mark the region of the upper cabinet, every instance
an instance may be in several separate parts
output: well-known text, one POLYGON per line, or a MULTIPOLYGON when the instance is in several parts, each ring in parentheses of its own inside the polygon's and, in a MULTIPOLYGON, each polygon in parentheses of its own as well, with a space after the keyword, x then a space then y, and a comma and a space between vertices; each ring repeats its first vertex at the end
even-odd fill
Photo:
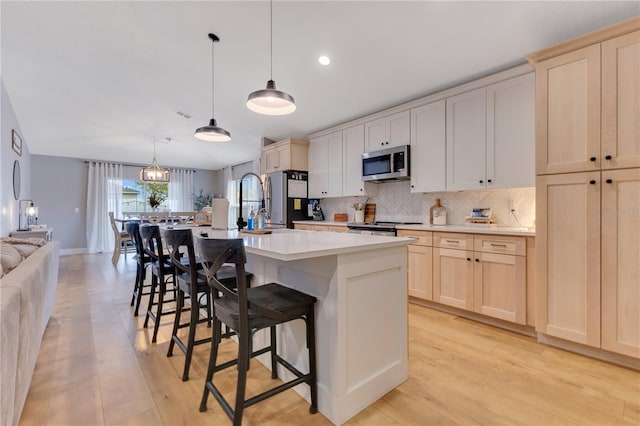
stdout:
POLYGON ((293 170, 308 171, 308 148, 309 142, 305 140, 295 139, 286 139, 263 147, 261 158, 261 173, 264 174, 282 170, 293 170))
POLYGON ((441 100, 411 110, 411 147, 410 154, 411 192, 435 192, 444 191, 446 186, 446 171, 444 158, 446 154, 446 133, 445 129, 446 105, 445 100, 441 100))
POLYGON ((535 78, 534 73, 530 73, 491 85, 486 87, 486 109, 487 117, 486 132, 486 145, 487 188, 499 189, 518 187, 535 187, 535 78))
POLYGON ((516 187, 531 187, 535 186, 534 151, 535 143, 534 139, 535 103, 534 74, 530 73, 462 94, 447 99, 447 176, 446 189, 450 190, 511 188, 516 187))
POLYGON ((310 140, 309 153, 309 198, 324 198, 346 196, 375 195, 377 190, 375 184, 362 182, 361 159, 364 149, 364 125, 359 125, 344 130, 335 132, 310 140))
POLYGON ((343 195, 342 187, 343 177, 342 159, 343 151, 342 131, 338 131, 325 136, 310 140, 309 155, 309 198, 315 198, 338 197, 343 195))
POLYGON ((451 97, 446 100, 447 113, 446 122, 446 143, 447 147, 446 160, 447 173, 446 186, 447 190, 481 189, 486 187, 486 164, 485 160, 486 146, 486 88, 482 88, 451 97))
POLYGON ((360 124, 343 130, 342 134, 343 148, 343 168, 342 172, 343 180, 343 196, 368 196, 377 194, 377 185, 372 183, 365 183, 362 179, 362 155, 365 151, 364 133, 365 135, 364 125, 360 124))
POLYGON ((375 120, 364 123, 365 137, 365 146, 367 152, 374 151, 395 146, 406 145, 410 145, 410 111, 405 111, 394 114, 375 120))
POLYGON ((537 175, 635 167, 640 167, 640 66, 640 30, 556 56, 536 63, 536 125, 537 143, 536 167, 537 175))
POLYGON ((601 153, 603 169, 612 169, 636 167, 640 167, 640 30, 603 42, 601 51, 602 63, 602 138, 601 153))

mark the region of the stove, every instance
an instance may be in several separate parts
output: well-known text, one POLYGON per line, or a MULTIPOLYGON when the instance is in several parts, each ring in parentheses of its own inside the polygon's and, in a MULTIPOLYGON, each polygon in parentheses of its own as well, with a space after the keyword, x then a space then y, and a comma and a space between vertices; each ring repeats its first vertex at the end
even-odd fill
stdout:
POLYGON ((380 221, 367 223, 353 223, 355 222, 346 223, 350 233, 354 233, 376 235, 396 236, 396 225, 419 225, 422 223, 416 222, 400 222, 380 221))

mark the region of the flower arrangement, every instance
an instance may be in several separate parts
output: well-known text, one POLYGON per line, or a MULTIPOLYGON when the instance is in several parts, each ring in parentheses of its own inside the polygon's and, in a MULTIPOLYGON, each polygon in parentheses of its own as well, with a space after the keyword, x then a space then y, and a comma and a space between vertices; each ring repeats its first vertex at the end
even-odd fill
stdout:
POLYGON ((166 197, 161 194, 156 192, 152 192, 148 199, 149 204, 153 210, 157 208, 165 201, 166 197))

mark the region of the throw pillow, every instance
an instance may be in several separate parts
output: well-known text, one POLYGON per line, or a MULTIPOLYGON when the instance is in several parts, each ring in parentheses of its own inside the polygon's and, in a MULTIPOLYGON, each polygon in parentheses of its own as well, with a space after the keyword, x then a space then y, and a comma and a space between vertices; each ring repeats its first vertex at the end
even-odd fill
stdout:
POLYGON ((22 257, 18 251, 11 245, 7 243, 2 242, 0 245, 0 262, 2 265, 3 270, 7 273, 18 265, 21 261, 22 257))

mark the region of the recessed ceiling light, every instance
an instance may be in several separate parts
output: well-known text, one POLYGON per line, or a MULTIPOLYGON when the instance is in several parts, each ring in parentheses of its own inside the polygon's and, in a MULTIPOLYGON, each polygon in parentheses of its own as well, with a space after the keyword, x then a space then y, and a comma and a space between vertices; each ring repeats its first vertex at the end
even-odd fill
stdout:
POLYGON ((329 65, 330 63, 331 62, 329 57, 323 55, 318 58, 318 62, 323 65, 329 65))

